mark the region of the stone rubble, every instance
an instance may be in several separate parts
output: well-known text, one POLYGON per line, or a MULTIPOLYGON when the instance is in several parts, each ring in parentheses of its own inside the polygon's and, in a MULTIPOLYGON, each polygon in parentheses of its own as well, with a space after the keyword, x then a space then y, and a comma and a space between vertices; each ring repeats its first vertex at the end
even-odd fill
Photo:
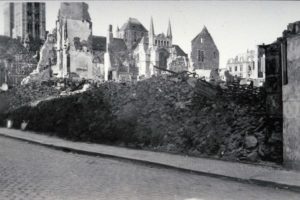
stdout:
MULTIPOLYGON (((118 122, 114 125, 120 128, 130 126, 129 130, 137 138, 136 142, 122 145, 146 149, 176 153, 182 153, 195 156, 206 156, 228 160, 234 160, 256 162, 265 161, 282 162, 282 156, 282 139, 269 131, 265 109, 264 91, 260 88, 252 88, 235 84, 219 86, 215 84, 211 84, 195 78, 184 78, 176 75, 154 77, 135 83, 128 83, 106 82, 99 84, 91 83, 87 90, 92 93, 102 92, 104 96, 104 101, 110 105, 112 115, 116 117, 118 122)), ((13 91, 15 96, 10 103, 12 109, 29 102, 49 96, 59 96, 62 90, 67 91, 81 90, 84 84, 77 84, 58 89, 44 85, 37 87, 33 85, 23 86, 13 91)), ((126 134, 126 128, 123 133, 126 134)))

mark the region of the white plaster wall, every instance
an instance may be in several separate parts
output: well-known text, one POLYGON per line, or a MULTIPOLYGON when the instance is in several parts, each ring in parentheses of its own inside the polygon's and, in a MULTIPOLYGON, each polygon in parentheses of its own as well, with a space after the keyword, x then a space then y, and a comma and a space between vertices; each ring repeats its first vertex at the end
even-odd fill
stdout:
POLYGON ((90 53, 81 51, 70 51, 70 72, 74 72, 80 76, 81 78, 92 79, 93 77, 93 69, 92 56, 90 53))
POLYGON ((86 21, 77 20, 67 19, 67 31, 68 37, 70 44, 70 50, 75 50, 74 41, 74 37, 79 37, 81 42, 82 40, 88 41, 88 39, 92 34, 92 30, 90 27, 90 23, 86 21))

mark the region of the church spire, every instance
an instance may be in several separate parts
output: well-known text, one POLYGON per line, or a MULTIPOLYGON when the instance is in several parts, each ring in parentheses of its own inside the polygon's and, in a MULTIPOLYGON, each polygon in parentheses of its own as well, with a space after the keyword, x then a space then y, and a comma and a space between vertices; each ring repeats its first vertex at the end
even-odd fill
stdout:
POLYGON ((155 41, 154 37, 155 39, 154 27, 153 22, 153 18, 151 17, 150 25, 149 34, 149 43, 150 45, 154 45, 155 44, 154 40, 155 41))
POLYGON ((155 35, 154 31, 153 18, 151 17, 150 25, 149 36, 154 36, 155 35))
POLYGON ((171 25, 170 18, 169 20, 167 32, 167 37, 172 38, 172 34, 171 25))

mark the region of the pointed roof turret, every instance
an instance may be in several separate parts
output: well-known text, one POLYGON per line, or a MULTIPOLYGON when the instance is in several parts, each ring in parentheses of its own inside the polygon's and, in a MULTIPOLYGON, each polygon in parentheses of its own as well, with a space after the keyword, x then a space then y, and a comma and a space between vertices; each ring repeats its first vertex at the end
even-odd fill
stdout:
POLYGON ((167 34, 167 37, 172 38, 172 36, 171 23, 169 19, 167 34))
POLYGON ((154 30, 153 19, 151 16, 150 27, 149 32, 149 36, 154 36, 155 35, 154 30))

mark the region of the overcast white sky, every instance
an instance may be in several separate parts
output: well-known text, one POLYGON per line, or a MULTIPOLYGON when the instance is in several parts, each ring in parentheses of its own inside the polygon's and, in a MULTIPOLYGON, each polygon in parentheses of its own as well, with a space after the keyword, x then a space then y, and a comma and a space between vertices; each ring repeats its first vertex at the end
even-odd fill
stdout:
MULTIPOLYGON (((248 49, 254 49, 258 44, 265 43, 270 43, 276 40, 289 23, 300 20, 300 2, 294 1, 86 1, 89 5, 89 10, 93 24, 93 34, 105 36, 108 25, 112 24, 115 31, 117 25, 121 26, 130 17, 137 18, 149 30, 150 17, 153 16, 155 33, 166 32, 169 18, 170 18, 173 32, 173 43, 180 45, 185 52, 190 54, 191 41, 202 29, 204 25, 208 28, 220 52, 220 67, 225 67, 227 59, 245 51, 248 49)), ((54 28, 59 6, 61 1, 46 1, 46 10, 47 30, 54 28)), ((3 34, 3 14, 0 14, 0 34, 3 34)), ((0 5, 2 9, 3 1, 0 5)))

